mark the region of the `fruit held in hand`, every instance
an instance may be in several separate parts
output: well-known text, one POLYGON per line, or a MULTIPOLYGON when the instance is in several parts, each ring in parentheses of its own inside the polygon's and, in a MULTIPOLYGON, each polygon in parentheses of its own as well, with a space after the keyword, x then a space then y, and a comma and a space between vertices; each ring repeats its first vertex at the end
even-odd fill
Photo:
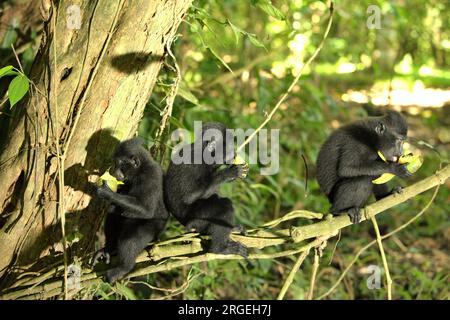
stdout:
POLYGON ((99 178, 98 182, 97 180, 97 185, 102 187, 103 183, 106 183, 111 190, 111 191, 116 192, 117 192, 118 186, 124 184, 123 182, 118 180, 107 171, 99 178))
POLYGON ((238 155, 237 154, 233 160, 233 164, 237 165, 240 164, 246 164, 246 161, 240 156, 238 155))
POLYGON ((248 172, 248 164, 243 158, 238 155, 237 154, 233 160, 233 164, 236 165, 241 165, 245 167, 246 169, 243 173, 242 178, 245 178, 247 176, 248 172))
POLYGON ((401 156, 398 162, 401 164, 403 164, 407 163, 407 169, 410 173, 414 173, 421 167, 423 163, 423 159, 421 155, 420 154, 412 155, 414 154, 411 154, 407 155, 401 156))
POLYGON ((376 179, 372 180, 372 183, 377 184, 383 184, 391 180, 394 176, 394 174, 389 173, 385 173, 381 175, 381 176, 376 179))
MULTIPOLYGON (((414 154, 410 153, 412 154, 403 155, 398 159, 397 163, 402 164, 407 164, 406 169, 411 173, 415 173, 421 166, 423 162, 423 158, 422 158, 421 154, 414 154)), ((394 176, 394 174, 388 173, 384 173, 384 174, 379 177, 379 178, 372 180, 372 183, 377 184, 383 184, 391 180, 394 176)), ((379 151, 378 150, 378 154, 381 159, 385 162, 387 162, 386 159, 383 154, 379 151)))
POLYGON ((381 151, 377 151, 379 157, 385 162, 387 162, 386 158, 384 156, 381 151))

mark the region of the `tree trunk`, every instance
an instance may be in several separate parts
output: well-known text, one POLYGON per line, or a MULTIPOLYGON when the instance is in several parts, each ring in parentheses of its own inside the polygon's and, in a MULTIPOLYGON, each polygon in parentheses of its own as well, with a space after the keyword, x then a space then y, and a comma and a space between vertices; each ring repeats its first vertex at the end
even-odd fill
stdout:
POLYGON ((42 0, 41 11, 44 18, 44 35, 29 78, 34 82, 26 101, 14 107, 14 113, 8 124, 8 133, 4 140, 0 157, 0 251, 0 276, 10 274, 19 267, 24 267, 44 256, 54 256, 62 251, 61 224, 58 209, 62 198, 66 221, 66 237, 82 234, 80 240, 70 247, 70 253, 79 257, 88 250, 92 250, 97 230, 101 222, 103 206, 98 200, 92 198, 94 177, 107 170, 110 153, 118 141, 134 135, 164 59, 166 44, 171 41, 192 0, 132 0, 124 1, 60 0, 52 9, 50 0, 42 0), (80 13, 81 24, 76 28, 77 6, 80 13), (64 167, 58 170, 58 159, 63 159, 64 167), (58 186, 59 181, 64 181, 61 195, 58 186), (58 173, 64 169, 64 176, 58 173))

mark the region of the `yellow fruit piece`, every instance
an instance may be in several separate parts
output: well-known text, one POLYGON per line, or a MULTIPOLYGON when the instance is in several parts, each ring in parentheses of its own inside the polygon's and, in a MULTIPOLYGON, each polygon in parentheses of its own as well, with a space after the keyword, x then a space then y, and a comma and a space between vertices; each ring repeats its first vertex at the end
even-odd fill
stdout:
POLYGON ((98 179, 97 184, 100 186, 102 186, 105 181, 106 183, 110 189, 114 192, 117 192, 118 186, 124 184, 124 182, 118 180, 107 171, 98 179))
MULTIPOLYGON (((393 174, 389 173, 385 173, 376 179, 372 180, 372 183, 377 184, 383 184, 391 180, 394 176, 393 174)), ((388 162, 387 161, 385 157, 382 153, 381 151, 377 151, 378 155, 384 162, 388 162)))
POLYGON ((249 168, 247 162, 243 158, 238 155, 237 154, 233 160, 233 164, 236 165, 242 165, 246 168, 245 169, 242 175, 242 178, 245 178, 248 174, 248 170, 249 168))
POLYGON ((390 173, 385 173, 376 179, 372 180, 372 183, 377 184, 383 184, 391 180, 395 175, 390 173))
POLYGON ((379 157, 385 162, 387 162, 385 157, 384 156, 381 152, 382 151, 377 151, 379 157))
POLYGON ((417 157, 412 154, 406 154, 408 155, 403 155, 399 157, 398 163, 403 164, 408 163, 415 159, 417 157))
MULTIPOLYGON (((421 154, 413 154, 411 153, 406 155, 402 155, 398 160, 399 165, 400 164, 407 164, 406 169, 411 173, 415 173, 421 166, 423 162, 423 158, 422 158, 421 154)), ((389 173, 385 173, 376 179, 372 180, 372 183, 377 184, 383 184, 391 180, 394 176, 394 174, 389 173)), ((381 159, 386 163, 386 159, 383 154, 379 151, 378 150, 378 154, 381 159)))
POLYGON ((419 154, 413 155, 415 154, 408 154, 410 155, 405 155, 400 157, 398 162, 402 164, 408 163, 407 164, 407 169, 410 173, 414 173, 422 166, 423 162, 423 157, 419 154))
POLYGON ((241 156, 237 155, 236 156, 233 160, 233 164, 237 165, 240 164, 246 164, 246 162, 241 156))

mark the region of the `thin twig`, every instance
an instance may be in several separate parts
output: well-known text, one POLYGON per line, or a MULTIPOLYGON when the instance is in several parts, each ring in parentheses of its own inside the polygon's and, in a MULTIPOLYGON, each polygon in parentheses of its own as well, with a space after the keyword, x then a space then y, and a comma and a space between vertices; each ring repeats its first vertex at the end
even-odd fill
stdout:
POLYGON ((283 300, 284 297, 288 289, 292 283, 299 269, 309 252, 309 250, 301 253, 298 258, 296 262, 292 268, 281 289, 277 298, 277 300, 283 300))
POLYGON ((59 114, 58 97, 58 84, 56 80, 57 66, 57 60, 56 47, 57 37, 56 20, 57 10, 53 4, 52 9, 52 14, 51 21, 52 19, 53 37, 52 41, 53 43, 53 49, 54 69, 52 73, 52 79, 53 87, 51 91, 53 93, 53 97, 52 101, 55 112, 55 120, 51 120, 52 125, 54 126, 53 130, 55 139, 57 157, 58 183, 58 211, 60 219, 61 227, 63 251, 64 271, 64 299, 67 300, 68 296, 67 278, 68 274, 68 265, 67 248, 65 226, 65 208, 64 185, 64 154, 61 153, 60 146, 59 114))
POLYGON ((392 300, 392 280, 390 275, 389 268, 384 250, 380 233, 377 221, 376 222, 376 217, 372 216, 371 219, 376 235, 376 240, 378 244, 383 263, 384 270, 385 270, 387 285, 387 290, 388 300, 392 300))
POLYGON ((310 282, 310 286, 309 291, 307 296, 307 300, 312 300, 313 298, 314 290, 316 279, 317 273, 319 266, 319 262, 320 258, 319 251, 318 249, 315 249, 314 260, 312 273, 310 282))
POLYGON ((342 232, 340 231, 342 230, 339 230, 338 235, 338 237, 332 251, 328 265, 330 265, 331 264, 335 253, 338 245, 340 241, 342 232))
MULTIPOLYGON (((172 45, 174 41, 176 41, 175 33, 177 32, 177 29, 172 26, 170 35, 166 44, 166 49, 174 64, 176 73, 174 81, 166 98, 166 105, 164 109, 161 114, 162 118, 161 119, 160 126, 155 136, 155 140, 160 140, 169 121, 172 114, 173 109, 173 105, 178 92, 179 84, 182 78, 180 69, 175 56, 172 51, 172 45)), ((154 156, 158 156, 161 148, 161 143, 158 143, 154 150, 154 156)), ((175 1, 174 3, 174 14, 175 16, 175 1)), ((174 16, 174 24, 178 21, 176 20, 174 16)))
POLYGON ((239 153, 256 135, 267 123, 269 123, 273 116, 294 88, 303 74, 303 72, 310 63, 314 60, 321 50, 324 45, 326 39, 331 28, 333 17, 334 6, 333 1, 330 1, 329 8, 329 19, 328 24, 321 42, 312 55, 305 64, 303 64, 299 72, 290 85, 287 90, 282 96, 268 115, 267 117, 257 129, 250 134, 242 144, 238 147, 236 152, 239 153))
POLYGON ((14 55, 21 71, 23 74, 24 72, 24 70, 21 64, 20 59, 19 59, 16 51, 14 47, 13 43, 11 43, 11 47, 14 55))

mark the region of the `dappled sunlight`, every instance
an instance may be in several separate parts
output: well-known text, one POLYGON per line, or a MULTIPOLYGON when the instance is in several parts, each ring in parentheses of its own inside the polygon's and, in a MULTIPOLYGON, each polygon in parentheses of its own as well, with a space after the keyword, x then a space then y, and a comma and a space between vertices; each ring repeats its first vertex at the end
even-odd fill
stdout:
POLYGON ((412 88, 408 87, 405 82, 399 81, 392 81, 392 88, 389 88, 389 83, 384 82, 376 84, 369 90, 363 90, 359 91, 349 90, 341 96, 341 99, 346 102, 366 103, 370 102, 377 106, 384 106, 389 105, 402 107, 403 106, 430 107, 439 108, 450 102, 450 89, 425 88, 421 81, 415 81, 412 88))

